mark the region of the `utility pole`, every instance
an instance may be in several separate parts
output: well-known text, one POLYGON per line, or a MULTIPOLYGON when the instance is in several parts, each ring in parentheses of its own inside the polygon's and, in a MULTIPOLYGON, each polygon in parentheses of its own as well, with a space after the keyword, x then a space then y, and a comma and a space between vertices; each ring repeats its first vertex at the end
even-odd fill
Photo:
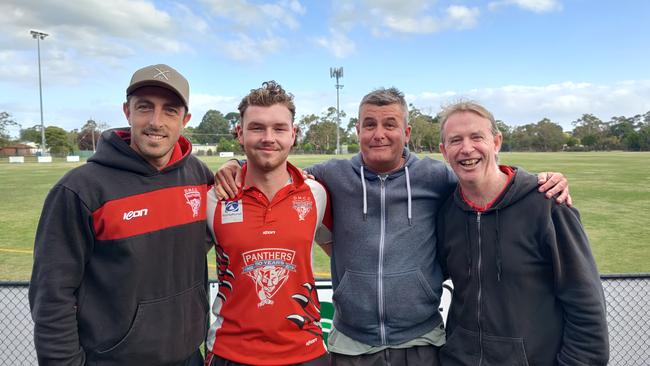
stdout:
POLYGON ((43 108, 42 93, 41 70, 40 42, 40 41, 45 39, 49 34, 39 31, 35 30, 29 30, 32 37, 37 40, 38 60, 39 84, 40 113, 41 131, 41 156, 46 156, 46 146, 44 125, 43 118, 43 108))
POLYGON ((341 153, 340 144, 340 120, 339 97, 339 90, 343 88, 343 85, 339 84, 339 79, 343 77, 343 67, 336 68, 330 68, 330 77, 336 79, 336 85, 335 83, 337 100, 336 108, 337 112, 336 135, 336 150, 335 154, 337 155, 341 153))

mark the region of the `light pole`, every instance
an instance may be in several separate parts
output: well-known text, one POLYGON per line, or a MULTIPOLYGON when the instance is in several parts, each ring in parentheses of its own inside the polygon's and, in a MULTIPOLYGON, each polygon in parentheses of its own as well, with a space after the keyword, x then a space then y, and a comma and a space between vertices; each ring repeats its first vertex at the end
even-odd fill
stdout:
POLYGON ((335 85, 337 92, 337 112, 336 135, 336 155, 341 154, 340 147, 340 134, 339 130, 340 122, 339 97, 339 90, 343 88, 343 85, 339 84, 339 79, 343 77, 343 67, 339 67, 337 68, 330 68, 330 77, 336 79, 336 85, 335 85))
POLYGON ((37 40, 38 58, 39 84, 40 111, 41 133, 41 155, 44 156, 46 155, 46 146, 43 116, 42 88, 41 77, 41 72, 40 49, 40 40, 44 40, 49 34, 40 31, 34 30, 29 30, 32 37, 37 40))

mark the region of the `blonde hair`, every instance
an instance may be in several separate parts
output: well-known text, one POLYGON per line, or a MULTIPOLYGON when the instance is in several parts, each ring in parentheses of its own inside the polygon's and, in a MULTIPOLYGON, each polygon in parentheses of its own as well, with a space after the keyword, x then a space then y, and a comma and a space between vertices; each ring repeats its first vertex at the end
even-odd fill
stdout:
POLYGON ((440 135, 441 143, 444 143, 444 126, 451 115, 461 112, 471 112, 489 120, 491 124, 491 131, 494 137, 501 134, 493 114, 480 104, 477 102, 469 100, 461 100, 443 107, 443 109, 438 115, 440 123, 440 135))

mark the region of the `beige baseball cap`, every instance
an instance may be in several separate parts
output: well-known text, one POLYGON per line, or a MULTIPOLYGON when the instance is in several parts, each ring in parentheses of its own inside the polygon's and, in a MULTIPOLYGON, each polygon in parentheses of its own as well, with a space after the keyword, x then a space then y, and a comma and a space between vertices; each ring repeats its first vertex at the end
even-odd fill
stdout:
POLYGON ((126 91, 127 96, 134 92, 136 89, 147 86, 154 86, 166 88, 178 95, 187 109, 189 105, 189 83, 180 73, 168 65, 162 64, 157 64, 144 67, 136 71, 132 76, 130 84, 126 91))

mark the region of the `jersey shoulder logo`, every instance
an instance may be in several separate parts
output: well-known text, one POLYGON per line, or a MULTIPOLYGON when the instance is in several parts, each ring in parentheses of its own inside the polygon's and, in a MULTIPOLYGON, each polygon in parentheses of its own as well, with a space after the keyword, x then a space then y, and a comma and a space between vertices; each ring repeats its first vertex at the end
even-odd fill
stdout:
POLYGON ((296 267, 293 263, 295 258, 295 251, 281 248, 265 248, 242 253, 244 267, 242 272, 252 280, 255 286, 257 295, 259 299, 258 307, 274 304, 272 299, 277 292, 287 281, 291 272, 295 272, 296 267))
POLYGON ((294 196, 292 206, 294 210, 298 213, 298 217, 299 221, 304 221, 306 216, 311 210, 313 206, 312 201, 308 197, 300 196, 294 196))
POLYGON ((190 207, 192 211, 193 217, 198 217, 201 204, 201 194, 197 188, 188 188, 184 190, 184 195, 187 203, 190 207))
POLYGON ((243 222, 243 209, 242 200, 236 201, 220 201, 221 211, 221 222, 222 224, 243 222))

